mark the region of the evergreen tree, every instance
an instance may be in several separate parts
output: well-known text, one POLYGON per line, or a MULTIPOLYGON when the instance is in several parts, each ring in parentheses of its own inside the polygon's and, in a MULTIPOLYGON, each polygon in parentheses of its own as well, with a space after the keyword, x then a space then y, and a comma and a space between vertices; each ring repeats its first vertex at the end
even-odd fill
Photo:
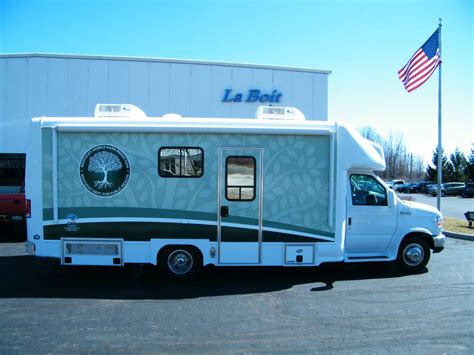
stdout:
POLYGON ((468 161, 464 172, 466 180, 467 181, 473 182, 474 180, 474 148, 471 152, 471 156, 469 162, 468 161))
POLYGON ((468 163, 466 167, 465 172, 466 181, 474 182, 474 164, 472 164, 468 163))
MULTIPOLYGON (((427 166, 425 180, 428 181, 433 181, 437 182, 438 166, 438 149, 436 149, 433 153, 432 163, 434 167, 430 165, 427 166)), ((451 165, 446 156, 446 155, 443 154, 442 159, 442 182, 446 182, 448 180, 445 180, 449 177, 450 169, 452 172, 452 168, 451 165)))
POLYGON ((468 162, 466 158, 462 152, 457 147, 456 150, 450 155, 451 171, 449 171, 450 176, 449 177, 449 181, 460 182, 465 182, 467 179, 466 173, 467 171, 468 162))

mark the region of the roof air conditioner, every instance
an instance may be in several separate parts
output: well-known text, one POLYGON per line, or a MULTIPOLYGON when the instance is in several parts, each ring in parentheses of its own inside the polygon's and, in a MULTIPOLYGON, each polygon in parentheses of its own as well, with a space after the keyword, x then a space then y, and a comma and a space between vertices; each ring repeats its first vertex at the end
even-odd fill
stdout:
POLYGON ((284 107, 264 106, 260 106, 257 108, 256 117, 257 119, 280 120, 287 120, 304 121, 305 117, 301 111, 296 108, 292 107, 284 107))
POLYGON ((95 108, 94 117, 110 118, 125 117, 132 118, 130 117, 137 118, 147 118, 146 114, 139 108, 133 105, 129 104, 97 104, 95 108))

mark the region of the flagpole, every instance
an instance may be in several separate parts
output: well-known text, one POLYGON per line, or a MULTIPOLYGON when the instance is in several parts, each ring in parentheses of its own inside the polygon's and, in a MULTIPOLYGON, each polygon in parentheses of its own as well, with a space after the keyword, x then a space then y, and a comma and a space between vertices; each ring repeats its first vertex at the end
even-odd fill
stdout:
POLYGON ((442 160, 443 156, 442 145, 442 100, 441 101, 442 95, 442 69, 441 71, 442 63, 441 38, 442 18, 439 18, 439 26, 438 41, 439 55, 440 61, 438 67, 438 115, 438 149, 437 147, 438 155, 438 162, 437 166, 438 170, 437 178, 438 182, 437 191, 437 209, 441 212, 441 194, 442 172, 442 160))

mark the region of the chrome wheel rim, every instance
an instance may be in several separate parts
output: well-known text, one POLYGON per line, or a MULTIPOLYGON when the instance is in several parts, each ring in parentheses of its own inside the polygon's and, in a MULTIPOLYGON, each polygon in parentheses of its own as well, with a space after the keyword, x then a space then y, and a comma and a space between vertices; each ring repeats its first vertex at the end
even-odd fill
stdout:
POLYGON ((410 266, 417 266, 423 261, 425 253, 423 247, 420 245, 416 243, 411 243, 406 246, 403 251, 403 259, 406 264, 410 266))
POLYGON ((175 250, 169 255, 168 260, 168 266, 171 271, 176 274, 182 275, 188 273, 191 269, 193 265, 193 260, 192 256, 188 251, 184 250, 175 250))

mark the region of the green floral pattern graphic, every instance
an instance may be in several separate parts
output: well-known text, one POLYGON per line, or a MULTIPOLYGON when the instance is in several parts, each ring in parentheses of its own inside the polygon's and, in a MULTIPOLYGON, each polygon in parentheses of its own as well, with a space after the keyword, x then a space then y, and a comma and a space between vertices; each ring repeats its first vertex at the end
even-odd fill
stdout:
MULTIPOLYGON (((218 148, 222 146, 239 148, 244 147, 263 148, 263 197, 263 221, 277 222, 330 232, 334 230, 328 225, 329 187, 329 136, 244 135, 182 134, 136 133, 67 133, 61 132, 58 136, 58 192, 60 208, 104 207, 141 208, 207 212, 217 216, 218 148), (96 196, 88 192, 81 181, 79 170, 82 157, 94 146, 106 144, 111 145, 121 150, 130 162, 130 175, 128 183, 122 191, 115 195, 106 197, 96 196), (165 146, 172 147, 201 147, 204 151, 204 167, 203 176, 199 178, 163 178, 158 175, 158 149, 165 146)), ((239 208, 236 216, 255 218, 255 212, 251 209, 239 208)), ((50 194, 51 186, 49 179, 43 178, 43 190, 46 196, 50 194)), ((43 173, 47 177, 51 170, 44 168, 50 157, 46 155, 43 162, 43 173)), ((44 209, 52 204, 45 204, 44 209)))
POLYGON ((329 139, 325 137, 279 136, 269 142, 265 154, 269 153, 264 165, 265 182, 264 187, 264 219, 284 223, 329 230, 327 227, 328 221, 329 157, 329 139))

